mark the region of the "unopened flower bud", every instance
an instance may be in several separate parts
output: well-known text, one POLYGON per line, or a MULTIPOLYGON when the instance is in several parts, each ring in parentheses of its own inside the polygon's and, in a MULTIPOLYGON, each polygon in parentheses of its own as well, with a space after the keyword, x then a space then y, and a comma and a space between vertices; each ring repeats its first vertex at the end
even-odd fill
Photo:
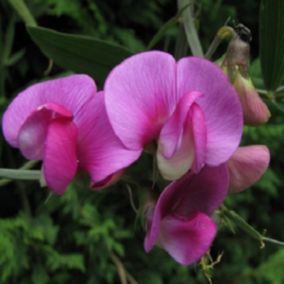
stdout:
POLYGON ((249 43, 251 39, 251 35, 249 29, 242 25, 238 25, 235 29, 236 33, 235 37, 230 42, 222 65, 224 72, 227 74, 235 88, 240 98, 243 110, 244 118, 244 123, 250 125, 257 125, 265 123, 268 121, 271 115, 269 110, 266 104, 264 103, 255 89, 251 80, 249 76, 248 71, 250 55, 250 47, 249 43))
POLYGON ((236 90, 239 95, 243 110, 244 118, 244 123, 248 125, 257 125, 265 123, 269 120, 271 114, 267 106, 260 97, 254 87, 252 82, 250 78, 245 78, 239 73, 237 73, 234 80, 233 84, 236 90))

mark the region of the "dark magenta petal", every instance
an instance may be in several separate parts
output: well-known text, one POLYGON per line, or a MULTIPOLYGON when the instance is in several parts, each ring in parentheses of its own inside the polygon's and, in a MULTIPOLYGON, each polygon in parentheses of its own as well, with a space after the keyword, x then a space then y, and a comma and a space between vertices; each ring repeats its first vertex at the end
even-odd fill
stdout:
POLYGON ((177 218, 173 216, 169 216, 163 219, 159 238, 159 244, 179 263, 183 265, 188 265, 198 261, 209 249, 215 237, 217 229, 216 225, 212 219, 205 214, 201 213, 197 213, 189 218, 177 218))
POLYGON ((161 223, 164 218, 173 214, 183 217, 188 218, 197 212, 202 212, 206 214, 211 214, 223 201, 228 191, 229 185, 229 178, 227 166, 224 164, 217 167, 205 167, 197 174, 189 173, 180 179, 167 186, 161 194, 158 200, 153 213, 149 218, 149 226, 144 245, 146 250, 149 251, 154 245, 158 238, 161 227, 161 223))
POLYGON ((74 123, 66 120, 57 119, 53 121, 49 124, 44 150, 43 169, 44 176, 48 186, 55 192, 59 194, 63 194, 66 188, 71 181, 74 177, 76 173, 78 164, 76 146, 77 148, 77 129, 74 123))

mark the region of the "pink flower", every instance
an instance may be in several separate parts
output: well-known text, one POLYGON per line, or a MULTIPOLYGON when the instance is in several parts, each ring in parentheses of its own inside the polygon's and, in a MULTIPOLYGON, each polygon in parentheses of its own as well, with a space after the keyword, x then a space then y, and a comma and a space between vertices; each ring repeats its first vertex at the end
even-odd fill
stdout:
POLYGON ((149 252, 157 242, 162 247, 179 263, 185 265, 191 264, 199 260, 207 251, 211 245, 215 237, 217 229, 215 223, 209 216, 223 201, 228 190, 229 178, 226 165, 215 167, 205 167, 196 175, 189 173, 177 181, 171 183, 161 194, 153 210, 148 214, 148 229, 144 244, 145 251, 149 252))
POLYGON ((33 85, 22 92, 13 100, 4 114, 3 119, 3 130, 6 140, 13 146, 19 149, 27 159, 36 160, 43 160, 43 174, 48 186, 58 194, 62 194, 67 186, 71 182, 79 168, 88 172, 91 176, 94 187, 97 183, 101 186, 110 180, 122 169, 126 167, 140 156, 140 151, 131 151, 125 148, 114 134, 107 118, 104 103, 103 93, 97 93, 94 81, 86 75, 74 75, 63 78, 48 81, 33 85))
POLYGON ((238 192, 242 191, 251 186, 259 180, 268 168, 270 159, 270 155, 269 151, 267 147, 263 145, 251 145, 253 146, 239 147, 227 163, 229 171, 230 177, 230 192, 238 192))
POLYGON ((115 67, 108 77, 105 84, 105 100, 107 113, 115 133, 128 149, 140 151, 149 143, 157 143, 157 160, 160 171, 165 178, 171 180, 179 178, 191 169, 196 173, 205 165, 216 166, 228 160, 238 146, 241 137, 243 122, 240 101, 235 91, 222 71, 214 64, 204 59, 191 57, 185 58, 177 62, 172 56, 163 52, 153 51, 138 54, 131 57, 115 67))

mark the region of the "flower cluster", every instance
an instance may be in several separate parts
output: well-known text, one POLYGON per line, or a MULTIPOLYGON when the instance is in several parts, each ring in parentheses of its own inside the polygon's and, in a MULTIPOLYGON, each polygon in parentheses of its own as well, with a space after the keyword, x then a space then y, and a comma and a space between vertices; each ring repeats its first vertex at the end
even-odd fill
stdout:
POLYGON ((94 81, 86 75, 73 75, 36 84, 21 92, 12 102, 3 116, 3 132, 6 139, 11 145, 19 149, 27 159, 43 161, 42 166, 43 176, 50 189, 59 194, 63 193, 78 171, 85 171, 90 175, 93 188, 101 188, 109 185, 119 179, 125 169, 138 159, 145 148, 150 145, 155 151, 154 155, 161 176, 166 180, 172 181, 151 203, 146 212, 147 233, 144 244, 145 250, 150 251, 156 243, 164 248, 177 262, 187 265, 199 260, 211 246, 217 230, 216 223, 210 215, 222 202, 229 191, 238 192, 250 186, 260 178, 268 166, 269 160, 269 150, 264 146, 239 147, 243 126, 243 112, 238 94, 225 75, 218 66, 202 58, 190 57, 184 58, 176 62, 172 56, 164 52, 153 51, 137 54, 127 59, 113 69, 106 79, 103 91, 97 91, 94 81))

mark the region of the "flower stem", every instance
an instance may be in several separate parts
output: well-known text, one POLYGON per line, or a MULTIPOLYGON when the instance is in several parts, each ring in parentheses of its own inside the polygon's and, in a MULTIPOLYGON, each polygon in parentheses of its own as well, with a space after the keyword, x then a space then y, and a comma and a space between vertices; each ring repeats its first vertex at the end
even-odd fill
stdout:
POLYGON ((186 36, 188 44, 194 56, 199 56, 203 57, 203 52, 202 48, 197 32, 194 21, 193 11, 194 9, 194 0, 178 0, 178 10, 182 10, 185 6, 189 6, 183 11, 182 16, 182 22, 184 26, 186 36))

